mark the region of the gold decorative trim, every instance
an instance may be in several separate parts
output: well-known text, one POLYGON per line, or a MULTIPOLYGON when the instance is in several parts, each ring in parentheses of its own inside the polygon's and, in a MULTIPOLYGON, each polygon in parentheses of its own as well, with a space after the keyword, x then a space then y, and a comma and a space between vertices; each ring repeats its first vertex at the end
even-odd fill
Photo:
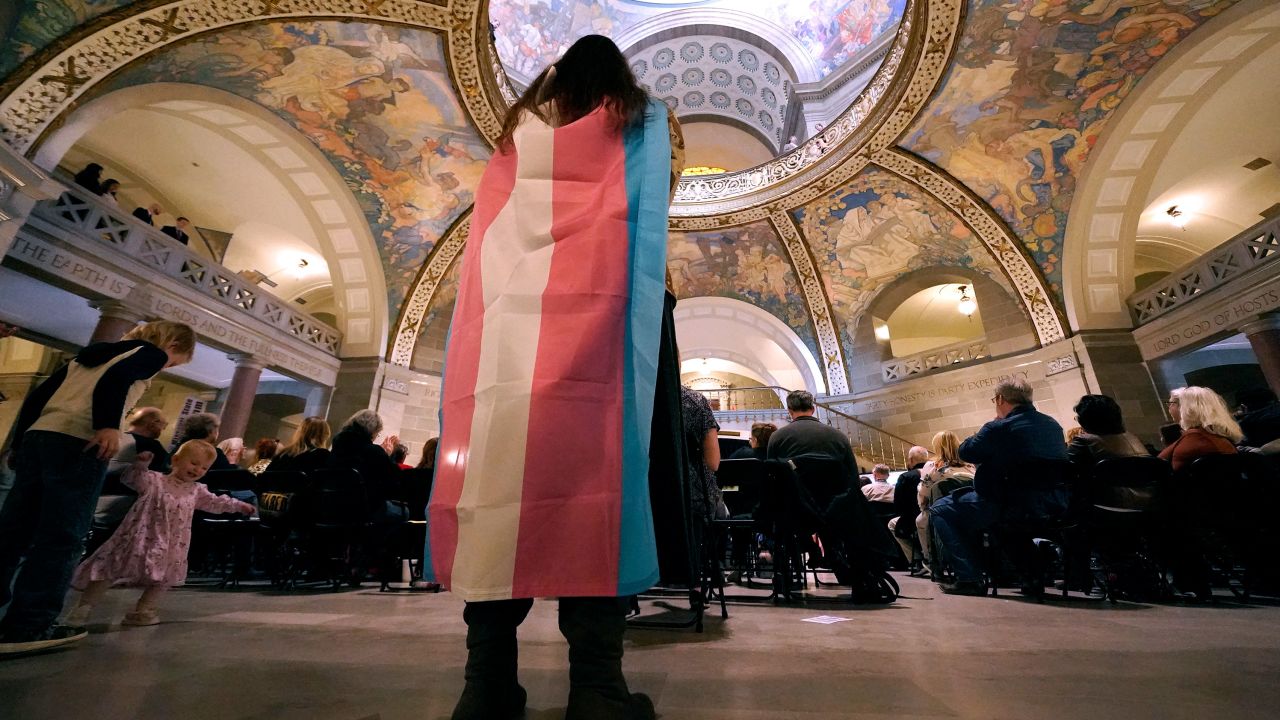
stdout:
MULTIPOLYGON (((460 28, 455 18, 473 15, 479 0, 455 0, 453 9, 421 0, 182 0, 133 15, 84 36, 34 70, 0 103, 0 139, 21 153, 28 153, 48 129, 90 88, 127 64, 163 46, 202 33, 242 23, 272 19, 335 17, 396 23, 449 33, 446 42, 451 54, 460 28)), ((459 88, 480 74, 473 56, 470 65, 463 59, 453 59, 459 88)), ((474 102, 465 102, 468 112, 475 112, 474 102)))
POLYGON ((878 166, 921 188, 958 215, 981 241, 1005 272, 1032 321, 1041 345, 1047 345, 1067 337, 1062 314, 1053 302, 1053 297, 1022 243, 986 203, 955 178, 940 168, 904 149, 893 147, 879 151, 870 159, 878 166))
POLYGON ((407 367, 411 366, 415 345, 422 330, 421 326, 431 302, 442 280, 464 248, 469 235, 473 206, 463 213, 436 244, 413 283, 410 293, 400 312, 391 341, 388 361, 393 365, 407 367))
POLYGON ((829 395, 843 395, 849 392, 848 375, 838 329, 834 321, 834 313, 821 278, 816 269, 816 263, 791 214, 776 208, 768 214, 768 220, 785 247, 802 290, 818 342, 829 395))

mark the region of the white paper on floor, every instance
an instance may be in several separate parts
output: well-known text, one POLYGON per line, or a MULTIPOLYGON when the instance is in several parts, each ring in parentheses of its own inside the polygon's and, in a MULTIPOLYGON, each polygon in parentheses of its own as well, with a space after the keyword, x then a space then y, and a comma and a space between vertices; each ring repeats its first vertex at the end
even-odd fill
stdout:
POLYGON ((802 621, 812 623, 827 625, 848 621, 851 619, 849 618, 825 615, 802 619, 802 621))

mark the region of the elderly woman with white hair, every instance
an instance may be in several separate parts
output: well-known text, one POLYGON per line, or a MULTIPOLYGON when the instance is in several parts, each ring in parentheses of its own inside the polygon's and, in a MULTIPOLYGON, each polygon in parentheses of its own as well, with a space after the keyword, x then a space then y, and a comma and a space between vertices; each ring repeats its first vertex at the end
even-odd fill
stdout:
MULTIPOLYGON (((360 410, 350 417, 333 437, 330 458, 330 467, 354 469, 358 472, 364 486, 367 506, 366 518, 375 528, 365 543, 365 558, 371 557, 370 553, 376 553, 396 526, 408 519, 408 514, 403 505, 392 502, 399 480, 400 468, 391 460, 388 450, 398 442, 398 437, 390 435, 381 446, 375 442, 383 427, 382 418, 373 410, 360 410)), ((362 579, 365 568, 358 565, 353 569, 353 582, 362 579)))
POLYGON ((1158 457, 1170 461, 1174 471, 1178 471, 1200 457, 1213 454, 1236 454, 1235 445, 1243 439, 1243 433, 1228 409, 1224 400, 1212 390, 1203 387, 1189 386, 1173 392, 1169 402, 1170 413, 1182 428, 1182 435, 1163 450, 1158 457))

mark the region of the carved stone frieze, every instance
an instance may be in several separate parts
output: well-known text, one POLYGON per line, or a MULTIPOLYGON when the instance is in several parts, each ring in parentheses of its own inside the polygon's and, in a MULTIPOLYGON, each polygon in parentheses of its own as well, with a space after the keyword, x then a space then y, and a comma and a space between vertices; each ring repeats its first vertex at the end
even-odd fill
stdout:
POLYGON ((1049 299, 1051 295, 1041 275, 1014 234, 986 204, 959 181, 942 170, 905 150, 894 147, 881 150, 871 158, 875 164, 917 185, 957 214, 984 244, 1003 269, 1017 293, 1036 330, 1041 345, 1047 345, 1067 337, 1061 314, 1049 299))

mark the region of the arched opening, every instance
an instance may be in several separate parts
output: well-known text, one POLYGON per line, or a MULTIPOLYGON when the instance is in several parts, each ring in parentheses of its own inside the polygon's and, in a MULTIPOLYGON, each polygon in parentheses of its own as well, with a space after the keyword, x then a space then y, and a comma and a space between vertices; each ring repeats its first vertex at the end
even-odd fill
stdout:
POLYGON ((35 158, 42 167, 75 169, 78 163, 93 161, 122 176, 121 205, 158 203, 166 212, 161 221, 170 224, 178 214, 187 215, 200 230, 190 245, 236 272, 253 273, 271 293, 288 300, 319 300, 327 289, 328 300, 302 308, 332 321, 344 333, 343 356, 380 354, 387 332, 386 288, 382 269, 367 221, 334 168, 299 132, 257 104, 215 88, 177 83, 155 83, 114 91, 80 107, 39 148, 35 158))
POLYGON ((1280 111, 1280 89, 1272 79, 1280 58, 1280 28, 1264 19, 1275 7, 1266 0, 1245 0, 1208 22, 1169 53, 1119 109, 1082 173, 1066 231, 1063 262, 1065 298, 1070 321, 1075 330, 1132 326, 1125 298, 1264 219, 1280 196, 1280 135, 1275 132, 1274 118, 1280 111))
POLYGON ((708 373, 721 372, 756 381, 760 384, 825 393, 826 388, 819 364, 799 336, 782 322, 765 311, 742 301, 716 297, 697 297, 679 301, 675 313, 676 329, 682 364, 682 373, 694 372, 706 367, 708 373))

